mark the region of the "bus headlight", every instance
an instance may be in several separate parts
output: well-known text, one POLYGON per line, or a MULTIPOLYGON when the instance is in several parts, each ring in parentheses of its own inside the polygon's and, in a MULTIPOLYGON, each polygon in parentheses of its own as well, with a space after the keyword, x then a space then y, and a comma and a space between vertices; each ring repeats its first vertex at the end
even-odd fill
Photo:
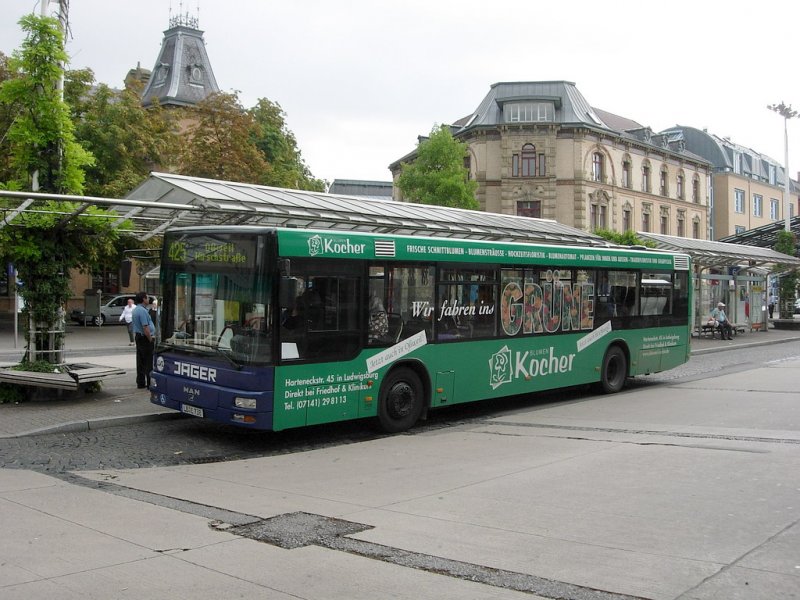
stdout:
POLYGON ((255 398, 251 398, 235 397, 234 404, 236 408, 247 409, 251 409, 253 410, 257 408, 257 401, 255 398))

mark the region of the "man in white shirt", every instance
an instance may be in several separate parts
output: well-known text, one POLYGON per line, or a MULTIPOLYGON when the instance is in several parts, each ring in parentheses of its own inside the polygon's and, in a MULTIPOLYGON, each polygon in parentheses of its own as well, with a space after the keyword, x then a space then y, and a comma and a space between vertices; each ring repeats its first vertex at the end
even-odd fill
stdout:
POLYGON ((135 306, 133 298, 129 298, 126 305, 123 309, 122 313, 120 316, 119 321, 126 324, 129 337, 129 345, 134 346, 134 335, 132 321, 132 317, 135 306))

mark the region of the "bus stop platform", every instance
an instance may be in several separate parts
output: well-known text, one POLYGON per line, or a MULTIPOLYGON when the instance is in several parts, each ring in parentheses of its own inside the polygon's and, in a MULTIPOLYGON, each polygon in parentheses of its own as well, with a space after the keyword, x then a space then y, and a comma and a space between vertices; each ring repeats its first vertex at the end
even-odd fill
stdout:
MULTIPOLYGON (((65 354, 68 363, 89 363, 122 371, 124 375, 104 380, 100 391, 93 393, 81 392, 65 396, 56 389, 45 390, 36 395, 38 399, 17 404, 0 404, 0 439, 60 432, 86 431, 100 428, 160 419, 183 417, 179 413, 151 404, 148 390, 137 389, 135 379, 135 347, 129 345, 126 327, 115 325, 105 325, 101 327, 68 325, 65 354)), ((800 340, 800 331, 775 329, 771 327, 766 330, 740 333, 731 340, 712 339, 707 337, 692 337, 691 346, 693 355, 782 342, 800 340)), ((8 323, 0 322, 0 369, 20 362, 24 351, 24 340, 19 340, 15 348, 13 332, 8 323)))

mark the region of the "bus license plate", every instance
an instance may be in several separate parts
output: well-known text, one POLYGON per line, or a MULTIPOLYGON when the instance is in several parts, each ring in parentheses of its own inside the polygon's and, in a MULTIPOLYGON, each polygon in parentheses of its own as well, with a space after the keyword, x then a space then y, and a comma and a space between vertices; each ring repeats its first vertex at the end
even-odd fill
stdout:
POLYGON ((203 418, 203 409, 195 407, 190 405, 182 404, 182 412, 193 416, 203 418))

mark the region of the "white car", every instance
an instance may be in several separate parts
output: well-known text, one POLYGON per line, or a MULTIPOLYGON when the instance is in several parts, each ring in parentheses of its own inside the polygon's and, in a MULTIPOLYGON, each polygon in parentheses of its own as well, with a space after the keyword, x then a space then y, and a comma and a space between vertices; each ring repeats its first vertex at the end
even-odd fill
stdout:
MULTIPOLYGON (((135 294, 102 294, 100 304, 100 315, 94 316, 86 316, 83 310, 77 309, 73 310, 70 315, 70 319, 78 324, 83 325, 90 321, 92 325, 100 326, 106 323, 115 324, 120 324, 119 319, 122 312, 127 303, 128 299, 135 299, 135 294)), ((156 296, 149 296, 152 302, 156 296)))
POLYGON ((797 300, 796 298, 794 305, 794 309, 793 313, 796 314, 800 314, 800 298, 798 298, 797 300))

